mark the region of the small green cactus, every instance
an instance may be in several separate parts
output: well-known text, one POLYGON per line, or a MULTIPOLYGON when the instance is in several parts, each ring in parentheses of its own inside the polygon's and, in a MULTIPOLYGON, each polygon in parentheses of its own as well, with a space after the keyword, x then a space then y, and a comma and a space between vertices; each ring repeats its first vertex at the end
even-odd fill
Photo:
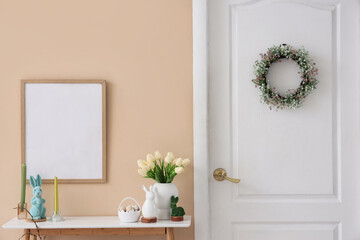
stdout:
POLYGON ((181 207, 177 207, 176 204, 178 203, 179 199, 179 197, 171 196, 171 207, 172 211, 170 212, 172 212, 171 216, 177 217, 180 216, 184 216, 185 214, 185 212, 183 208, 181 207))

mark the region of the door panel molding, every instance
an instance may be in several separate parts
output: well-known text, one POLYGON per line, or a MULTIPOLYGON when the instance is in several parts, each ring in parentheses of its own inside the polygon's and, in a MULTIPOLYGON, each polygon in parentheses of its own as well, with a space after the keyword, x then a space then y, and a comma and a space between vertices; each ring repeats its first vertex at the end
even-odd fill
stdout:
POLYGON ((339 110, 341 106, 339 89, 340 85, 339 79, 340 67, 340 9, 341 3, 332 1, 319 3, 314 1, 314 3, 297 1, 262 1, 252 0, 254 1, 238 2, 229 4, 229 36, 230 42, 229 46, 230 66, 229 70, 230 82, 230 108, 229 112, 230 126, 230 148, 232 165, 234 170, 232 175, 238 178, 242 178, 236 159, 240 159, 238 146, 239 128, 238 129, 239 115, 238 96, 240 96, 238 83, 239 79, 238 72, 238 67, 240 64, 238 58, 238 47, 239 41, 238 36, 239 32, 238 19, 239 10, 268 6, 274 3, 279 4, 284 3, 299 4, 321 12, 328 12, 332 15, 328 23, 331 28, 331 40, 332 70, 332 89, 328 90, 332 93, 328 100, 332 102, 331 108, 332 118, 331 140, 332 144, 330 151, 332 151, 332 164, 331 179, 328 180, 331 185, 331 189, 324 191, 315 191, 300 193, 266 193, 262 194, 254 193, 243 193, 244 183, 233 188, 233 198, 237 200, 244 200, 248 201, 253 200, 257 201, 262 200, 278 200, 282 201, 287 199, 290 201, 296 200, 313 201, 341 201, 340 186, 341 186, 340 179, 341 179, 339 166, 341 165, 341 153, 340 149, 341 145, 341 118, 339 110))
POLYGON ((257 7, 275 3, 291 3, 308 6, 314 8, 322 10, 333 10, 340 4, 340 0, 331 0, 325 1, 317 0, 309 0, 305 2, 300 0, 230 0, 229 2, 229 6, 234 7, 234 6, 251 7, 257 7))
POLYGON ((270 222, 272 223, 260 222, 255 223, 247 222, 238 222, 232 223, 233 233, 233 239, 236 240, 246 239, 249 240, 258 239, 261 237, 262 240, 280 240, 291 239, 298 240, 296 239, 319 240, 337 240, 341 239, 340 235, 341 229, 341 224, 337 222, 318 222, 314 223, 308 222, 270 222), (303 235, 300 238, 299 235, 303 235))

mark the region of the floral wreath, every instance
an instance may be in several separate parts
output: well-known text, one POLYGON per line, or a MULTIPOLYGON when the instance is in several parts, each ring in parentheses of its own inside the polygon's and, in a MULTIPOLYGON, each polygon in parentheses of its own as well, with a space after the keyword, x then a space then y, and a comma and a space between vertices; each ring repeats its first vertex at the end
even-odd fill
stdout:
POLYGON ((292 46, 285 44, 281 44, 283 45, 270 47, 265 54, 260 54, 262 60, 257 60, 254 65, 254 73, 256 78, 252 80, 255 84, 255 87, 259 87, 261 94, 261 101, 268 104, 271 110, 273 106, 277 110, 287 107, 293 109, 299 108, 303 103, 306 97, 315 89, 318 82, 316 76, 318 73, 318 69, 306 50, 302 47, 296 51, 292 46), (277 92, 275 87, 271 87, 266 77, 266 76, 272 63, 280 62, 283 58, 295 61, 299 65, 300 69, 299 73, 302 79, 300 86, 296 89, 289 89, 287 94, 284 97, 277 92))

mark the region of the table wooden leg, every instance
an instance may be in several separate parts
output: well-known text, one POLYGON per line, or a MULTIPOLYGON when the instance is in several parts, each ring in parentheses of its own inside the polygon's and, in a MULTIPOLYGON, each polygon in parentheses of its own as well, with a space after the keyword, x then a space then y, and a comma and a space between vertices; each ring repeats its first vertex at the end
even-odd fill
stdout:
POLYGON ((30 238, 30 230, 28 229, 24 229, 24 238, 25 240, 29 240, 30 238))
POLYGON ((175 239, 174 236, 174 228, 166 228, 166 232, 167 240, 174 240, 175 239))
POLYGON ((36 240, 38 238, 36 236, 32 235, 30 235, 30 240, 36 240))

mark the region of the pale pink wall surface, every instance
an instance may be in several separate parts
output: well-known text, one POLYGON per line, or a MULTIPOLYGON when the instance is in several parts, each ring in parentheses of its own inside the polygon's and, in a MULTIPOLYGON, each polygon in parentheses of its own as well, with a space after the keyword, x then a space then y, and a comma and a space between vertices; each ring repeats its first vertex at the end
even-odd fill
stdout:
MULTIPOLYGON (((13 208, 19 200, 20 182, 20 79, 105 79, 107 83, 107 136, 108 182, 104 184, 68 184, 59 186, 60 196, 60 209, 64 215, 115 215, 117 207, 123 197, 132 196, 143 202, 144 194, 141 188, 142 184, 151 185, 153 181, 141 178, 137 173, 136 159, 145 158, 145 154, 157 150, 164 152, 171 151, 176 155, 192 158, 193 153, 192 130, 192 0, 84 0, 26 1, 14 0, 8 1, 0 0, 0 179, 1 183, 0 198, 0 225, 16 215, 13 208)), ((176 177, 175 182, 179 189, 181 202, 188 214, 193 214, 193 170, 192 165, 182 174, 176 177)), ((45 185, 43 188, 48 214, 53 210, 53 185, 45 185)), ((164 239, 161 237, 61 237, 61 239, 164 239)), ((0 229, 0 239, 16 239, 21 235, 21 231, 0 229)), ((189 229, 175 231, 178 240, 194 239, 193 227, 189 229)), ((31 198, 31 187, 27 187, 27 203, 31 198)))

